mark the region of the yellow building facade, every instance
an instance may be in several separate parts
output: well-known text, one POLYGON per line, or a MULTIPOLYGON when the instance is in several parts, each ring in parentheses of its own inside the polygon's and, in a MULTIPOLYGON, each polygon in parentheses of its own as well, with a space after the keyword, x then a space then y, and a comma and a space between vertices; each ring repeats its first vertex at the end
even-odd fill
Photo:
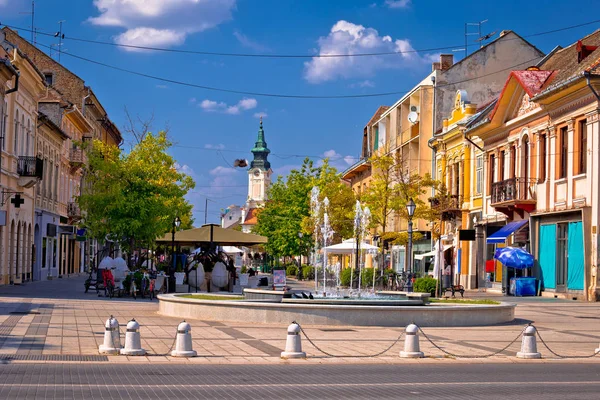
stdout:
POLYGON ((481 213, 484 182, 483 163, 483 153, 481 149, 481 141, 466 139, 465 132, 467 125, 477 114, 477 106, 471 103, 467 91, 460 90, 456 93, 454 108, 448 118, 444 119, 441 133, 435 135, 432 141, 436 155, 435 164, 439 181, 443 184, 447 200, 439 203, 442 218, 440 229, 440 244, 444 250, 444 257, 442 262, 444 285, 462 285, 468 288, 475 288, 477 284, 476 249, 474 238, 474 224, 481 213))

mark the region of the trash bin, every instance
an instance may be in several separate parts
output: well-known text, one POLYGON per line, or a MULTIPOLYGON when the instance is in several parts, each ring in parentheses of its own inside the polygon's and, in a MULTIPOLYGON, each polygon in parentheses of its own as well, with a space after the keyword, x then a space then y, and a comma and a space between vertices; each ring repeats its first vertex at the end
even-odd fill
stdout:
POLYGON ((521 277, 519 278, 513 278, 515 281, 515 285, 514 296, 535 296, 537 291, 536 290, 536 279, 532 277, 521 277))

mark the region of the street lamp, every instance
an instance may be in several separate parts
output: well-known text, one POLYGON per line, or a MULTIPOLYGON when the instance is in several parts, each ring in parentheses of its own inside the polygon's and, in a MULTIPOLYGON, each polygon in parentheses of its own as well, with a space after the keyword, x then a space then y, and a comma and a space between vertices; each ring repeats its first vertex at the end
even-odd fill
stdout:
POLYGON ((174 275, 176 268, 175 245, 175 234, 177 229, 179 229, 181 222, 180 217, 176 216, 173 222, 172 227, 172 262, 171 269, 168 280, 170 281, 169 292, 175 292, 175 279, 174 275))
MULTIPOLYGON (((413 224, 412 220, 415 212, 416 206, 412 198, 411 198, 406 206, 408 215, 408 243, 407 247, 408 259, 407 271, 409 275, 412 271, 413 258, 412 256, 413 234, 413 224)), ((409 284, 409 287, 413 286, 409 284)), ((409 279, 410 281, 410 276, 409 279)))

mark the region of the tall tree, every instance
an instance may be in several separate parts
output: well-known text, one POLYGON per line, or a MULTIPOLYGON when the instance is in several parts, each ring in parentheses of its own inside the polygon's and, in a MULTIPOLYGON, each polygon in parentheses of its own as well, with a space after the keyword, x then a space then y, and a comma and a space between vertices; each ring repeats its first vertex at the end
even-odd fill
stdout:
POLYGON ((405 232, 393 232, 388 230, 388 220, 393 215, 404 220, 408 220, 407 205, 411 198, 415 202, 416 208, 413 219, 430 219, 431 213, 430 205, 421 198, 433 187, 437 184, 428 173, 423 176, 409 170, 410 163, 401 158, 399 154, 393 155, 388 153, 371 157, 373 177, 367 190, 361 198, 365 205, 369 206, 372 214, 372 227, 381 227, 380 233, 382 238, 395 244, 406 244, 408 236, 405 232))
POLYGON ((194 185, 192 178, 177 170, 175 160, 167 152, 171 144, 164 132, 155 135, 148 132, 126 155, 119 149, 96 140, 86 148, 89 161, 85 171, 85 181, 78 202, 84 214, 83 224, 88 230, 90 236, 102 241, 109 234, 127 251, 148 246, 157 238, 170 231, 175 217, 179 216, 182 221, 182 227, 191 227, 192 221, 191 212, 193 207, 183 198, 194 185))
POLYGON ((313 222, 310 216, 310 193, 313 186, 318 186, 321 191, 321 201, 327 196, 330 201, 329 212, 332 228, 338 237, 350 237, 352 233, 352 216, 354 201, 354 196, 350 188, 341 181, 336 169, 329 165, 328 160, 324 160, 321 166, 315 166, 313 162, 307 158, 299 169, 292 170, 285 180, 280 176, 276 182, 272 184, 269 190, 269 199, 258 214, 255 232, 268 237, 267 251, 276 256, 289 256, 305 254, 314 242, 313 233, 313 222))

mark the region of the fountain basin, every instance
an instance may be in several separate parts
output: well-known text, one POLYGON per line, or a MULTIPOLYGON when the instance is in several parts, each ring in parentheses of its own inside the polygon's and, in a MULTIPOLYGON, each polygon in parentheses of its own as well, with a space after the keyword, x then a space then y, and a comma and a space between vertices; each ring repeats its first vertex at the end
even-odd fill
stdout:
POLYGON ((288 301, 304 299, 284 299, 280 302, 237 300, 203 300, 181 297, 177 294, 159 294, 159 313, 167 316, 202 320, 239 322, 243 323, 288 324, 295 320, 301 324, 310 325, 403 327, 411 323, 424 327, 449 327, 490 325, 514 321, 515 304, 503 302, 497 305, 473 305, 447 304, 413 305, 408 306, 401 305, 327 304, 315 304, 308 300, 301 302, 288 301))

